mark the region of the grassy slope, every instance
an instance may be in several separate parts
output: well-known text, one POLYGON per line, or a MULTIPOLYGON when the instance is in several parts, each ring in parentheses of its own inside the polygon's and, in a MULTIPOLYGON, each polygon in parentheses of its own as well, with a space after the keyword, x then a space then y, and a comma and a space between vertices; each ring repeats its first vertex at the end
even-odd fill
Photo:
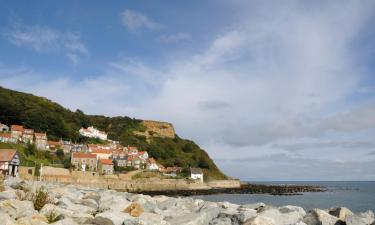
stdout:
POLYGON ((176 139, 158 138, 153 138, 149 144, 144 137, 137 136, 132 133, 136 130, 141 131, 145 130, 140 120, 127 117, 112 117, 85 115, 82 111, 78 110, 73 112, 45 98, 14 91, 0 87, 0 122, 7 124, 20 124, 39 132, 47 132, 49 139, 57 140, 61 138, 78 142, 88 141, 79 136, 78 131, 81 126, 86 127, 92 125, 107 132, 110 139, 119 140, 121 144, 138 146, 141 150, 145 150, 149 152, 150 156, 154 157, 165 166, 170 166, 175 165, 183 167, 187 170, 189 166, 204 168, 207 179, 223 179, 227 177, 221 172, 210 158, 207 153, 192 141, 186 140, 176 136, 176 139))

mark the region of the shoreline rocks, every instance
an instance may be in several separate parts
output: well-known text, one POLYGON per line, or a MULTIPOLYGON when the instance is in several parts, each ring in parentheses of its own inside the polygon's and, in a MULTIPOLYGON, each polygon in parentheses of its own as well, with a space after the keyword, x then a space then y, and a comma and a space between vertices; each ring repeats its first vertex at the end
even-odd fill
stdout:
POLYGON ((286 206, 276 207, 259 203, 240 205, 227 202, 212 202, 184 197, 151 196, 142 194, 131 193, 61 184, 25 181, 15 178, 7 178, 4 183, 5 192, 0 192, 0 225, 44 225, 48 224, 59 225, 76 225, 80 224, 91 225, 338 225, 342 224, 351 225, 375 225, 374 215, 371 211, 355 214, 346 208, 318 209, 313 209, 307 212, 303 208, 296 206, 286 206), (35 209, 35 194, 43 185, 48 194, 48 200, 39 211, 35 209))

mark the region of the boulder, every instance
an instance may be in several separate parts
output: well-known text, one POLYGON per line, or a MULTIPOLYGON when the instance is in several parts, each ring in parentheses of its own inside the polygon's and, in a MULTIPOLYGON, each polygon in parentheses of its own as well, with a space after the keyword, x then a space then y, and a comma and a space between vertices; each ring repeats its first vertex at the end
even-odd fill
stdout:
POLYGON ((15 191, 11 189, 9 190, 5 190, 7 191, 0 192, 0 201, 12 199, 17 199, 17 196, 15 191))
POLYGON ((84 205, 78 204, 73 203, 69 198, 63 197, 61 198, 60 198, 57 204, 60 207, 64 209, 68 209, 68 210, 82 213, 87 214, 94 214, 97 210, 97 208, 94 208, 96 209, 84 205))
POLYGON ((126 213, 118 211, 114 211, 110 210, 111 211, 105 211, 104 213, 100 213, 96 215, 93 221, 95 225, 113 225, 134 224, 138 224, 138 219, 133 217, 126 213), (127 221, 126 223, 123 221, 127 221))
POLYGON ((126 207, 130 205, 130 201, 123 195, 116 194, 112 192, 107 191, 103 193, 102 193, 101 197, 98 202, 98 211, 101 212, 108 211, 106 210, 120 211, 124 210, 126 207))
POLYGON ((15 224, 15 220, 13 219, 7 214, 3 212, 0 212, 0 220, 2 225, 13 225, 15 224))
POLYGON ((216 218, 211 221, 210 221, 209 225, 228 225, 239 224, 237 223, 232 223, 232 220, 229 218, 225 217, 223 218, 216 218))
POLYGON ((54 212, 55 213, 57 217, 64 219, 68 218, 72 219, 77 223, 88 223, 93 221, 94 217, 90 214, 83 213, 79 211, 74 211, 67 209, 61 208, 61 207, 50 204, 46 204, 40 211, 40 215, 41 214, 46 216, 52 212, 54 212))
POLYGON ((171 217, 164 219, 172 225, 206 225, 210 223, 210 221, 219 216, 220 209, 216 207, 217 208, 212 208, 203 210, 199 212, 193 213, 184 214, 184 215, 175 217, 171 217))
POLYGON ((60 220, 56 222, 52 223, 52 225, 79 225, 71 218, 66 218, 61 220, 60 220))
POLYGON ((124 212, 127 213, 133 217, 139 217, 144 211, 144 210, 140 204, 135 202, 131 203, 128 207, 124 209, 124 212))
POLYGON ((266 206, 266 204, 261 202, 257 202, 259 203, 247 204, 240 206, 244 208, 254 209, 258 211, 266 206))
POLYGON ((259 215, 255 217, 250 219, 243 224, 244 225, 278 225, 273 219, 265 217, 263 216, 259 215))
POLYGON ((266 207, 258 214, 265 217, 273 219, 275 221, 277 221, 278 225, 285 225, 294 224, 300 222, 306 214, 306 213, 303 208, 295 206, 285 206, 281 207, 273 208, 266 207))
POLYGON ((368 211, 368 212, 356 214, 354 214, 347 216, 346 220, 346 224, 349 225, 371 225, 375 223, 374 213, 372 211, 368 211))
POLYGON ((303 219, 303 222, 307 224, 308 225, 337 225, 344 224, 336 217, 331 215, 327 212, 323 210, 319 209, 312 209, 314 210, 310 210, 303 219))
POLYGON ((11 199, 9 200, 5 200, 1 202, 0 203, 0 211, 1 211, 8 214, 11 218, 16 219, 16 220, 20 218, 30 216, 36 213, 37 213, 32 202, 28 201, 20 201, 15 199, 11 199))
POLYGON ((80 205, 83 205, 91 208, 95 210, 96 211, 97 211, 99 206, 98 205, 97 201, 96 201, 93 199, 81 199, 79 202, 80 205))
POLYGON ((44 216, 37 214, 33 214, 35 215, 24 217, 23 217, 17 220, 17 225, 48 225, 48 221, 44 216))
POLYGON ((349 215, 353 215, 353 213, 348 209, 344 207, 336 207, 338 208, 333 208, 329 210, 329 214, 334 216, 336 217, 343 222, 346 222, 346 220, 349 215))
POLYGON ((155 210, 157 207, 157 203, 151 196, 141 195, 136 195, 136 196, 131 198, 132 201, 139 204, 144 210, 146 212, 155 212, 155 210))
POLYGON ((145 212, 146 213, 142 213, 142 214, 139 218, 139 220, 140 224, 145 225, 165 225, 170 224, 166 221, 165 221, 163 216, 158 214, 145 212))

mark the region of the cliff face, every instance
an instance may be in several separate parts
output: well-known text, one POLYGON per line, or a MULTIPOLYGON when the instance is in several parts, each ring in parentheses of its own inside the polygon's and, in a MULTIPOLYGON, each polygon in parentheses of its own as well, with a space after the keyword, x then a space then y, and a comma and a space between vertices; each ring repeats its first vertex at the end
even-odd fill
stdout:
POLYGON ((148 120, 144 120, 140 123, 144 126, 145 130, 144 132, 136 131, 133 133, 140 136, 145 136, 148 140, 152 137, 173 138, 171 139, 175 138, 175 131, 173 126, 171 123, 156 121, 148 120))

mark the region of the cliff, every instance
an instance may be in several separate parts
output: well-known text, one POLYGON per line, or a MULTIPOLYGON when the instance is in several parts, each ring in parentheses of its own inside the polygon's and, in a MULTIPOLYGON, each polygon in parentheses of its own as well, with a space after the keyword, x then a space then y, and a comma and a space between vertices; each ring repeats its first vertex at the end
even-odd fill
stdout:
POLYGON ((141 136, 143 136, 147 138, 147 140, 150 140, 150 138, 155 137, 168 138, 172 138, 172 140, 176 136, 174 128, 172 124, 167 122, 154 121, 150 120, 144 120, 140 123, 144 126, 145 131, 134 131, 134 134, 141 136))

